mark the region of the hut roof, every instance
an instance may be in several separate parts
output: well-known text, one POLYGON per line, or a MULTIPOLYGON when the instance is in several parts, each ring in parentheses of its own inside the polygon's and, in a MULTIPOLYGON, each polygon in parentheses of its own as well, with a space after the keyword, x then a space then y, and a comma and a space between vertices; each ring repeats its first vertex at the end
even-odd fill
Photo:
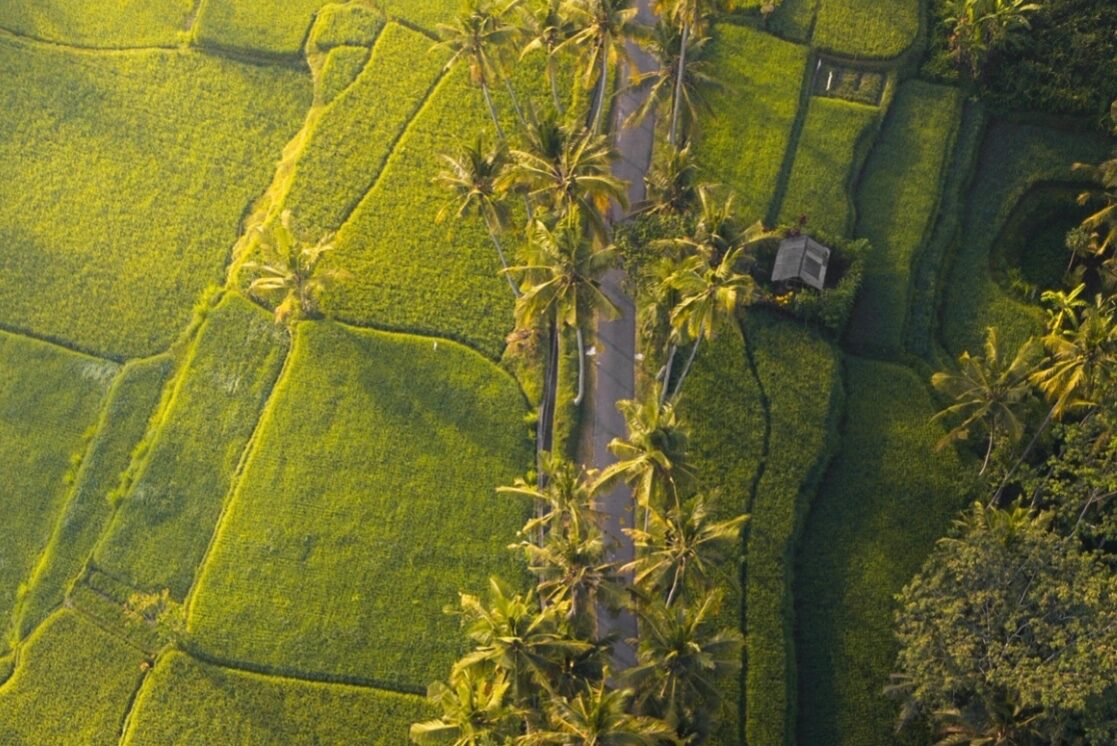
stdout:
POLYGON ((831 249, 804 235, 786 238, 779 245, 772 277, 772 282, 785 282, 791 280, 800 280, 807 284, 820 290, 824 288, 826 275, 831 249))

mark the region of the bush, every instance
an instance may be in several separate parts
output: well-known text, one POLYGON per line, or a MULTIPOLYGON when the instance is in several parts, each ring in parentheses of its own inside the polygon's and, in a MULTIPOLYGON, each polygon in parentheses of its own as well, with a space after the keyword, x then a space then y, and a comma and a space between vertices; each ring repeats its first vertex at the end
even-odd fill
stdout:
POLYGON ((145 663, 142 653, 84 620, 75 611, 61 610, 49 618, 24 645, 14 675, 0 690, 0 742, 25 746, 56 746, 60 744, 113 745, 118 744, 121 724, 129 708, 132 696, 140 682, 145 663))
POLYGON ((21 602, 16 624, 17 636, 26 636, 55 608, 61 604, 70 583, 80 575, 83 566, 112 516, 111 496, 129 465, 133 450, 143 437, 171 368, 169 355, 127 365, 114 382, 96 428, 96 434, 79 469, 67 502, 29 582, 27 595, 21 602))
POLYGON ((465 648, 455 619, 442 613, 460 591, 477 592, 491 575, 527 578, 515 555, 504 550, 531 511, 523 501, 493 493, 533 465, 523 397, 510 377, 472 351, 449 342, 306 322, 299 326, 291 361, 259 428, 259 434, 193 597, 188 629, 207 654, 277 672, 365 681, 418 692, 444 673, 465 648))
POLYGON ((235 63, 218 57, 183 50, 104 54, 79 53, 0 39, 0 126, 6 134, 0 141, 0 245, 4 245, 4 270, 0 275, 0 302, 6 326, 118 359, 162 353, 189 320, 193 302, 208 285, 219 282, 247 203, 264 188, 274 169, 273 162, 311 101, 306 77, 294 71, 235 63))
POLYGON ((934 411, 926 386, 913 372, 898 366, 851 357, 846 359, 848 396, 840 449, 826 474, 799 544, 795 588, 800 697, 797 742, 838 746, 892 746, 896 708, 880 694, 893 668, 897 646, 892 635, 894 596, 915 573, 936 540, 944 534, 973 485, 957 455, 952 450, 933 451, 943 429, 928 420, 934 411))
MULTIPOLYGON (((63 507, 68 486, 87 443, 88 433, 96 421, 99 407, 118 369, 115 364, 67 351, 52 345, 0 332, 0 455, 0 533, 0 619, 6 624, 16 603, 17 591, 30 575, 63 507)), ((6 640, 0 639, 0 651, 7 650, 6 640)))
POLYGON ((37 0, 33 2, 7 2, 0 5, 0 26, 15 33, 40 39, 86 47, 105 48, 122 48, 146 46, 175 46, 195 4, 194 0, 99 0, 95 4, 84 0, 37 0))
POLYGON ((140 591, 157 592, 168 587, 176 601, 185 600, 207 548, 244 451, 283 364, 288 345, 288 334, 274 325, 271 316, 232 292, 209 314, 176 377, 154 427, 152 439, 132 478, 131 485, 94 555, 95 565, 140 591))
POLYGON ((857 235, 868 239, 872 248, 865 261, 864 284, 853 312, 848 341, 859 350, 895 352, 901 349, 917 253, 929 236, 936 217, 941 189, 960 116, 960 96, 957 90, 911 80, 900 88, 881 135, 869 156, 857 195, 857 235))
POLYGON ((375 746, 394 746, 405 743, 410 723, 434 716, 429 705, 420 697, 366 688, 294 680, 230 670, 200 662, 173 650, 160 658, 139 694, 122 743, 127 746, 185 743, 239 744, 243 746, 304 743, 342 744, 359 743, 375 746))
POLYGON ((711 66, 728 89, 711 93, 708 99, 716 115, 703 118, 696 139, 695 151, 704 179, 730 187, 738 196, 738 211, 749 221, 767 218, 776 191, 781 169, 800 102, 801 81, 807 62, 807 49, 747 27, 722 24, 715 29, 711 66))

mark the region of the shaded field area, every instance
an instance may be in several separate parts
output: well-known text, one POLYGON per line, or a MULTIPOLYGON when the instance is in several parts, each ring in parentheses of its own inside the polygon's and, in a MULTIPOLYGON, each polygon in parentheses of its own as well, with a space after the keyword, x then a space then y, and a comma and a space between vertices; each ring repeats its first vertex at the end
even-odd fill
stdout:
POLYGON ((148 46, 175 46, 185 27, 196 0, 98 0, 94 3, 87 0, 35 0, 35 2, 5 2, 0 5, 0 28, 39 39, 94 48, 122 48, 148 46))
POLYGON ((823 480, 798 549, 795 592, 799 679, 798 742, 839 746, 884 746, 896 743, 893 731, 897 708, 881 692, 895 666, 896 645, 892 633, 894 595, 910 580, 937 539, 945 534, 952 519, 965 504, 970 484, 954 451, 933 452, 942 430, 928 421, 935 410, 922 380, 913 372, 899 365, 846 357, 847 407, 840 448, 823 480))
POLYGON ((245 208, 268 182, 283 145, 295 131, 310 101, 309 77, 296 71, 234 63, 194 52, 74 53, 43 45, 0 40, 0 195, 0 286, 4 325, 117 359, 155 354, 166 349, 190 318, 193 303, 208 285, 219 283, 245 208))
POLYGON ((410 723, 434 716, 430 706, 420 697, 336 684, 329 685, 229 670, 197 661, 176 650, 161 657, 138 695, 123 742, 127 746, 197 743, 238 744, 244 746, 303 743, 330 744, 362 743, 372 746, 395 746, 406 743, 410 723))
POLYGON ((524 577, 524 568, 506 548, 528 515, 528 504, 493 491, 526 471, 532 461, 523 398, 513 380, 477 354, 450 342, 350 329, 327 323, 300 326, 289 369, 279 384, 192 601, 188 628, 209 655, 273 671, 366 680, 419 692, 443 674, 464 644, 455 620, 441 610, 456 603, 458 592, 480 592, 491 574, 513 579, 524 577))

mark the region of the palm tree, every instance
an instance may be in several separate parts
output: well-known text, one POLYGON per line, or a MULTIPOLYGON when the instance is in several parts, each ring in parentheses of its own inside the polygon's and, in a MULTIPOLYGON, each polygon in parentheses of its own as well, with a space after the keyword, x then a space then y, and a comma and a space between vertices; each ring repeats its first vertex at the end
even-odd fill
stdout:
POLYGON ((532 499, 539 508, 536 512, 536 517, 524 525, 521 534, 538 536, 538 544, 542 546, 542 538, 549 533, 559 531, 585 532, 588 526, 598 523, 598 515, 593 508, 596 488, 592 474, 580 474, 574 464, 552 454, 547 454, 540 460, 540 467, 547 477, 543 486, 532 486, 522 479, 517 479, 512 486, 498 487, 497 493, 513 494, 532 499))
POLYGON ((482 138, 478 138, 476 145, 464 147, 458 157, 443 155, 443 159, 450 168, 435 177, 435 183, 450 190, 453 195, 451 201, 437 214, 437 220, 441 222, 450 213, 459 219, 473 212, 481 217, 497 252, 506 279, 514 295, 519 296, 519 289, 507 271, 508 265, 503 247, 498 236, 507 224, 509 210, 503 198, 504 194, 496 185, 509 162, 508 151, 502 144, 486 150, 482 138))
POLYGON ((454 746, 486 746, 495 742, 498 738, 511 736, 514 732, 513 725, 517 719, 517 710, 507 705, 509 683, 502 673, 480 675, 477 671, 465 670, 454 677, 450 684, 434 683, 428 691, 428 700, 441 709, 442 714, 438 718, 413 724, 410 728, 410 739, 417 744, 434 744, 454 746))
POLYGON ((1073 168, 1084 173, 1096 186, 1080 194, 1078 200, 1081 205, 1096 205, 1099 209, 1084 220, 1082 225, 1093 237, 1093 253, 1100 256, 1107 254, 1117 245, 1117 157, 1095 165, 1076 163, 1073 168))
POLYGON ((436 30, 441 40, 433 47, 448 50, 451 55, 445 66, 446 71, 462 63, 468 65, 471 82, 480 88, 491 118, 499 138, 503 143, 506 138, 492 99, 490 85, 502 78, 500 58, 519 32, 503 19, 510 7, 498 9, 488 0, 473 0, 451 24, 437 24, 436 30))
POLYGON ((1015 43, 1020 32, 1030 29, 1029 14, 1042 6, 1025 0, 946 0, 944 22, 951 30, 950 45, 958 65, 965 65, 972 76, 976 78, 985 59, 991 50, 1015 43))
POLYGON ((269 227, 258 229, 262 261, 247 262, 245 269, 254 270, 259 274, 248 286, 249 292, 258 297, 270 296, 280 298, 274 310, 276 324, 288 323, 318 314, 320 297, 333 281, 345 278, 346 273, 338 269, 321 269, 320 264, 323 257, 334 248, 332 232, 313 243, 301 239, 293 226, 291 211, 285 210, 278 221, 273 221, 269 227))
POLYGON ((680 139, 686 142, 686 134, 679 138, 680 132, 688 132, 692 123, 697 120, 699 113, 710 109, 704 95, 704 91, 725 87, 712 73, 702 57, 710 37, 692 34, 688 28, 687 50, 682 50, 682 33, 676 25, 660 20, 646 44, 659 63, 659 67, 632 79, 632 86, 648 84, 648 95, 641 107, 632 115, 628 123, 632 124, 643 120, 658 104, 669 103, 671 110, 671 123, 668 135, 668 143, 677 149, 680 139))
POLYGON ((664 741, 677 743, 674 729, 662 720, 628 714, 628 708, 633 692, 626 690, 611 690, 604 684, 598 684, 572 698, 553 698, 548 703, 548 727, 523 736, 516 742, 524 746, 540 746, 548 744, 559 746, 660 746, 664 741))
POLYGON ((697 183, 698 166, 689 146, 665 151, 652 167, 645 179, 647 198, 642 206, 642 210, 651 214, 684 215, 698 204, 700 190, 708 192, 709 187, 697 183))
POLYGON ((719 701, 727 679, 738 672, 742 663, 742 636, 738 630, 714 630, 713 625, 721 600, 720 593, 708 593, 694 607, 682 606, 674 609, 656 601, 641 608, 641 630, 636 665, 623 674, 624 685, 633 687, 640 710, 661 713, 671 722, 676 722, 683 733, 705 730, 697 721, 719 701))
POLYGON ((937 450, 949 443, 968 438, 972 428, 979 426, 986 432, 987 445, 984 460, 979 474, 984 474, 988 466, 998 438, 1002 434, 1011 442, 1017 442, 1025 431, 1022 415, 1032 400, 1029 378, 1034 369, 1039 353, 1037 341, 1030 340, 1020 348, 1011 360, 1005 358, 999 348, 996 329, 987 328, 984 356, 972 356, 966 351, 959 357, 959 372, 937 372, 930 381, 936 390, 949 397, 954 402, 933 416, 932 421, 958 417, 962 418, 936 445, 937 450))
POLYGON ((669 144, 676 145, 679 119, 685 84, 685 77, 688 73, 687 55, 691 50, 691 35, 695 27, 703 20, 710 10, 709 0, 658 0, 657 9, 660 15, 668 19, 679 31, 678 55, 679 59, 675 71, 675 84, 672 108, 672 115, 669 133, 669 144))
POLYGON ((1117 331, 1114 302, 1099 295, 1093 304, 1058 315, 1042 341, 1049 354, 1047 364, 1033 374, 1032 380, 1053 404, 1052 413, 1057 419, 1072 409, 1092 406, 1095 392, 1101 389, 1106 381, 1117 375, 1117 331))
POLYGON ((687 436, 670 403, 660 404, 658 394, 654 391, 642 400, 623 400, 616 404, 625 417, 628 434, 626 438, 613 438, 608 447, 618 460, 604 470, 599 477, 598 488, 620 478, 632 487, 636 502, 644 512, 644 527, 647 531, 651 505, 678 503, 680 490, 691 476, 687 461, 687 436))
POLYGON ((511 150, 514 162, 501 182, 501 187, 524 190, 535 203, 543 206, 560 219, 577 212, 586 219, 601 240, 608 240, 608 232, 604 217, 605 208, 612 200, 627 207, 626 185, 612 174, 612 165, 618 156, 608 139, 585 130, 575 130, 560 125, 551 117, 528 125, 525 148, 511 150))
POLYGON ((561 45, 571 36, 573 28, 565 13, 562 0, 536 0, 535 7, 524 11, 525 26, 522 33, 527 40, 521 51, 521 59, 531 53, 542 51, 546 56, 546 64, 545 73, 550 86, 555 113, 562 115, 564 108, 558 91, 557 72, 557 60, 561 45))
POLYGON ((679 591, 687 586, 689 576, 705 580, 709 565, 714 564, 726 547, 740 541, 740 529, 749 518, 744 515, 718 522, 711 521, 703 498, 700 494, 688 503, 678 503, 661 512, 652 507, 650 527, 646 530, 625 529, 633 539, 638 551, 636 559, 621 568, 622 572, 635 572, 634 581, 638 587, 666 593, 665 605, 670 608, 676 599, 679 591))
POLYGON ((584 66, 583 85, 589 90, 591 82, 595 81, 591 106, 586 125, 595 134, 600 133, 610 66, 614 65, 619 59, 627 59, 625 43, 628 38, 637 35, 636 9, 629 6, 631 0, 573 0, 567 4, 568 14, 575 29, 569 39, 561 44, 561 49, 570 46, 580 50, 584 66))

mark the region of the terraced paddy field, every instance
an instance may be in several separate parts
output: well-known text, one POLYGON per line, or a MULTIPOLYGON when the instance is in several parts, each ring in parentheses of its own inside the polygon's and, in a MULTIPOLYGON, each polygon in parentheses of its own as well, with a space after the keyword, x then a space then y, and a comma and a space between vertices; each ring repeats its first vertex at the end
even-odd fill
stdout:
MULTIPOLYGON (((533 476, 542 335, 512 333, 514 302, 483 219, 437 220, 449 193, 433 179, 463 146, 499 140, 468 63, 447 69, 450 50, 434 47, 439 24, 454 20, 457 1, 151 0, 0 2, 0 629, 0 744, 406 744, 410 724, 439 714, 423 694, 469 648, 458 618, 443 612, 497 574, 523 590, 533 580, 509 546, 533 507, 494 488, 533 476), (273 318, 276 297, 249 289, 267 258, 260 239, 286 210, 300 242, 331 241, 320 268, 339 273, 318 299, 322 313, 285 327, 273 318)), ((733 196, 742 221, 805 231, 842 248, 866 239, 861 290, 851 311, 827 307, 833 323, 804 323, 778 292, 738 314, 699 353, 678 408, 715 517, 751 514, 740 539, 711 573, 724 598, 716 621, 745 635, 740 672, 725 684, 706 744, 759 746, 891 744, 896 707, 880 694, 895 661, 894 599, 975 489, 968 450, 933 450, 941 434, 927 367, 977 348, 989 324, 1011 345, 1039 328, 1044 313, 1008 265, 1023 262, 1026 278, 1052 276, 1067 213, 1048 219, 1032 202, 1057 191, 1067 201, 1083 183, 1070 164, 1103 159, 1114 144, 1089 124, 988 110, 956 85, 920 78, 918 63, 931 32, 918 0, 784 0, 765 18, 755 2, 712 25, 707 64, 724 83, 693 127, 701 177, 733 196), (1041 224, 1046 254, 1028 254, 1018 235, 1041 224)), ((552 104, 542 54, 504 61, 519 98, 494 80, 492 106, 514 149, 525 142, 516 110, 542 112, 552 104)), ((563 94, 568 127, 585 117, 587 93, 563 94)), ((576 366, 569 338, 559 378, 572 383, 576 366)), ((558 67, 564 92, 580 59, 572 55, 558 67)), ((524 220, 521 197, 511 195, 509 222, 524 220)), ((514 261, 525 257, 515 235, 504 242, 514 261)), ((930 744, 920 732, 898 742, 930 744)))

